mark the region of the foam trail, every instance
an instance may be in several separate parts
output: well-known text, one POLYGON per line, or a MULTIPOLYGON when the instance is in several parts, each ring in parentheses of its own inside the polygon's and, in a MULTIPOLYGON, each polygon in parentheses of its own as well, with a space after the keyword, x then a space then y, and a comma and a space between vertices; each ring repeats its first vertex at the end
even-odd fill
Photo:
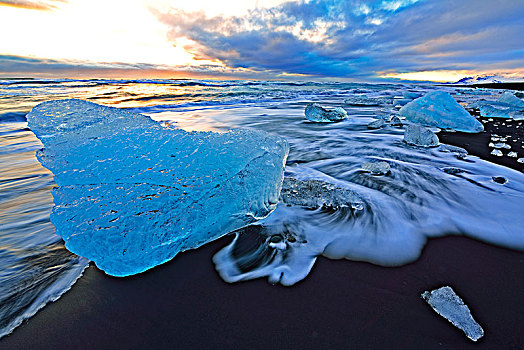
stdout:
MULTIPOLYGON (((362 199, 362 209, 312 207, 300 206, 284 197, 274 213, 252 227, 240 229, 234 241, 214 256, 217 270, 226 281, 231 282, 267 276, 270 282, 291 285, 303 279, 310 271, 316 258, 321 255, 335 259, 344 258, 387 266, 402 265, 418 258, 427 238, 451 234, 462 234, 487 242, 515 249, 524 249, 524 217, 521 212, 524 205, 524 174, 471 156, 465 156, 465 151, 445 145, 430 150, 404 144, 399 133, 368 133, 354 131, 339 141, 339 147, 331 150, 330 157, 288 167, 287 175, 304 181, 319 180, 338 186, 333 191, 352 191, 362 199), (387 162, 391 167, 389 175, 376 176, 364 171, 360 166, 363 159, 387 162), (257 232, 261 237, 254 237, 252 232, 257 232)), ((305 198, 318 196, 316 190, 300 194, 305 198)))
POLYGON ((8 334, 24 320, 30 317, 49 302, 56 300, 74 284, 88 264, 88 260, 75 255, 66 250, 60 237, 54 234, 54 228, 48 219, 53 205, 50 189, 55 185, 48 171, 41 167, 34 157, 34 150, 41 146, 30 132, 22 130, 19 122, 0 125, 0 133, 11 136, 0 138, 0 264, 0 338, 8 334))

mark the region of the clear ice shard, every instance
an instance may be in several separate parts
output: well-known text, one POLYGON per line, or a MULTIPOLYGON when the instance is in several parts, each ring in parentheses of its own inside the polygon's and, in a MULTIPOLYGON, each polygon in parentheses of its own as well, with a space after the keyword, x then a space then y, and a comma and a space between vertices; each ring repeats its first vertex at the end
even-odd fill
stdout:
POLYGON ((178 252, 198 247, 229 232, 267 216, 277 205, 282 182, 284 165, 288 152, 288 144, 284 139, 264 132, 240 129, 224 133, 202 132, 191 132, 163 127, 146 116, 79 100, 64 100, 41 103, 27 115, 30 128, 44 144, 44 149, 37 154, 39 161, 52 172, 58 187, 52 191, 55 205, 50 218, 69 251, 94 261, 96 265, 110 275, 125 276, 139 273, 172 259, 178 252))
POLYGON ((424 292, 421 296, 430 306, 433 310, 453 324, 455 326, 463 331, 469 339, 476 341, 484 335, 484 331, 480 325, 473 318, 468 307, 464 303, 462 299, 454 292, 452 288, 448 286, 445 286, 434 290, 424 292))
POLYGON ((367 126, 367 128, 372 129, 378 129, 383 127, 387 124, 386 123, 383 119, 378 119, 374 121, 369 123, 367 126))
POLYGON ((336 109, 329 110, 315 103, 309 103, 305 109, 305 117, 309 120, 315 122, 335 122, 343 120, 348 117, 347 112, 343 108, 339 107, 335 108, 336 109))
POLYGON ((422 97, 418 98, 407 104, 400 109, 399 114, 411 122, 426 126, 472 133, 483 132, 483 126, 476 118, 472 116, 459 104, 455 100, 449 93, 440 91, 434 91, 428 93, 422 97))
POLYGON ((379 162, 366 162, 362 163, 362 169, 367 172, 371 173, 373 175, 385 175, 389 173, 390 171, 390 164, 387 162, 381 161, 377 161, 379 162))
POLYGON ((404 141, 408 144, 423 147, 435 147, 439 145, 439 140, 436 134, 431 130, 418 125, 407 125, 404 136, 404 141))
POLYGON ((323 181, 313 180, 302 181, 292 178, 285 178, 283 182, 280 201, 288 205, 295 205, 313 209, 323 208, 338 209, 346 207, 357 209, 362 208, 362 199, 354 192, 348 189, 345 189, 323 181))

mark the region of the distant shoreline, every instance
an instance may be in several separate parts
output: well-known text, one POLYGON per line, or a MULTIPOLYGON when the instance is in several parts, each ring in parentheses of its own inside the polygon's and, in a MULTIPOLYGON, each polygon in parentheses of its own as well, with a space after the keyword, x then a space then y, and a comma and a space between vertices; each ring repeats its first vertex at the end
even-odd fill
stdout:
POLYGON ((490 83, 468 84, 439 84, 436 86, 447 86, 459 87, 482 88, 499 89, 520 90, 524 90, 524 82, 508 82, 504 83, 490 83))

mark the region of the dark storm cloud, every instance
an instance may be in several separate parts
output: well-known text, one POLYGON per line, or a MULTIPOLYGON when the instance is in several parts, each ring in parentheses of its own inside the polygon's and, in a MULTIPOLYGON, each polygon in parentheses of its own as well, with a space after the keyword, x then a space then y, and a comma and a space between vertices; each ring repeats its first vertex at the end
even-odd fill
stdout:
POLYGON ((372 77, 382 72, 406 72, 445 69, 470 69, 474 70, 524 68, 524 2, 520 0, 424 0, 388 0, 376 1, 312 0, 288 2, 274 8, 253 10, 244 17, 218 17, 208 18, 202 13, 190 13, 174 10, 167 13, 157 13, 158 18, 172 27, 168 35, 172 40, 186 36, 197 43, 188 49, 205 58, 218 58, 230 66, 254 69, 339 77, 372 77))

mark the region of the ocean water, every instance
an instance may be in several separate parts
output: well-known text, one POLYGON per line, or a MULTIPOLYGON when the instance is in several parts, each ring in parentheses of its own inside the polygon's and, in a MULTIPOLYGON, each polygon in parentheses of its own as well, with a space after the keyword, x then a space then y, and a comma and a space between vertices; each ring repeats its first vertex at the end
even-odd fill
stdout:
MULTIPOLYGON (((450 92, 457 101, 466 105, 482 99, 495 100, 502 92, 486 89, 465 89, 422 85, 289 82, 190 80, 0 80, 0 338, 47 303, 57 299, 75 283, 89 262, 67 251, 48 218, 54 203, 50 191, 55 186, 52 174, 35 159, 35 152, 43 146, 27 126, 25 115, 38 103, 54 99, 77 98, 146 115, 166 126, 188 130, 223 132, 238 127, 262 130, 285 137, 291 145, 284 178, 304 184, 292 200, 283 200, 271 215, 257 223, 238 230, 233 242, 215 255, 214 260, 218 273, 228 282, 265 277, 272 283, 291 285, 306 277, 318 256, 365 261, 384 266, 402 265, 418 258, 428 238, 449 234, 460 234, 513 249, 524 250, 524 181, 523 168, 514 170, 465 154, 464 150, 442 145, 436 148, 424 149, 403 144, 403 127, 387 126, 378 130, 366 128, 370 122, 396 114, 401 105, 409 102, 410 93, 422 93, 436 89, 450 92), (343 107, 350 117, 339 123, 311 123, 304 119, 304 108, 311 101, 327 107, 343 107), (391 170, 387 175, 373 175, 363 170, 362 162, 387 161, 391 170), (322 187, 342 204, 337 206, 301 204, 305 199, 322 197, 322 187)), ((524 156, 523 139, 509 140, 519 158, 524 156)), ((524 129, 522 122, 513 125, 524 129)))

